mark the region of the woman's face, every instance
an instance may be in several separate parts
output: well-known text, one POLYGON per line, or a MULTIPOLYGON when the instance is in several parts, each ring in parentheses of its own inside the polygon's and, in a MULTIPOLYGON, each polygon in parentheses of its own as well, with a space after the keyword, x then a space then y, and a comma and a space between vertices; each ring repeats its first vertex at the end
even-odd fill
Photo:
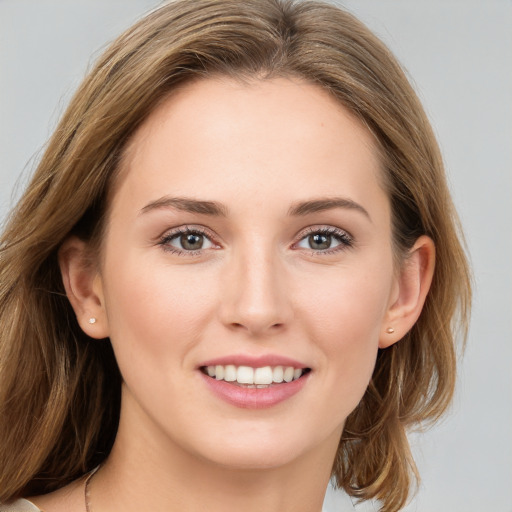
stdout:
POLYGON ((328 449, 332 457, 346 418, 362 398, 371 376, 379 344, 385 343, 389 309, 398 295, 391 244, 390 205, 379 179, 379 163, 369 131, 323 90, 304 82, 281 79, 258 81, 245 85, 226 79, 210 79, 193 83, 174 93, 146 120, 129 145, 112 203, 103 248, 102 269, 95 285, 105 316, 98 319, 111 339, 124 380, 121 431, 136 442, 142 438, 150 450, 179 450, 194 457, 231 467, 277 467, 315 450, 328 449))

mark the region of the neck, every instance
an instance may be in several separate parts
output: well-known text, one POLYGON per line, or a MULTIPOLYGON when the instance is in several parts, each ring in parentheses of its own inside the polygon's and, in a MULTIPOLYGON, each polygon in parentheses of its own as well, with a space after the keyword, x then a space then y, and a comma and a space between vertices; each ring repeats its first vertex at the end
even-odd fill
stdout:
POLYGON ((122 510, 126 512, 145 510, 201 512, 207 509, 211 512, 254 512, 264 510, 268 512, 320 512, 340 433, 334 433, 331 439, 315 449, 277 467, 253 468, 227 467, 207 460, 166 439, 165 442, 154 433, 139 432, 134 435, 133 423, 129 430, 124 428, 125 422, 121 421, 117 438, 110 456, 90 482, 90 512, 104 512, 108 510, 122 510))

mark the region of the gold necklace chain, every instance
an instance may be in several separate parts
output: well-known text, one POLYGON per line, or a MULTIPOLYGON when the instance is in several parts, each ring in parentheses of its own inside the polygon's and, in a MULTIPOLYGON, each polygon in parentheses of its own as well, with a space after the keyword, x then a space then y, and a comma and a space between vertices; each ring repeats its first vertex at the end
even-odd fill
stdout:
POLYGON ((89 484, 92 478, 99 468, 101 466, 98 466, 90 472, 85 481, 84 488, 84 493, 85 511, 88 512, 92 512, 90 505, 90 493, 89 484))

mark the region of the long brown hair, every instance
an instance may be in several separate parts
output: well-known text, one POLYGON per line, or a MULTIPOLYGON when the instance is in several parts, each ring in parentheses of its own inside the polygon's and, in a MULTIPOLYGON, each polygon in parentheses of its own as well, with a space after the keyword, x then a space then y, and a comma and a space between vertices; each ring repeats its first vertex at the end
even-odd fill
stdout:
POLYGON ((381 499, 382 511, 396 511, 405 504, 415 468, 406 435, 409 427, 439 418, 451 401, 455 379, 455 332, 466 333, 470 302, 470 277, 438 147, 425 113, 401 69, 386 47, 363 25, 351 15, 331 5, 314 1, 270 0, 177 0, 157 9, 124 33, 107 49, 78 90, 51 139, 34 177, 10 217, 0 243, 0 500, 55 490, 88 471, 107 457, 116 434, 119 411, 121 379, 108 341, 97 343, 82 332, 64 292, 56 255, 63 241, 73 233, 94 244, 100 241, 108 197, 125 145, 140 124, 173 89, 191 80, 220 74, 236 78, 299 77, 320 86, 356 115, 373 133, 381 155, 384 180, 391 201, 395 250, 399 256, 423 233, 431 237, 436 245, 436 267, 432 286, 417 324, 399 343, 380 351, 372 380, 361 402, 347 420, 333 468, 334 481, 354 497, 381 499))

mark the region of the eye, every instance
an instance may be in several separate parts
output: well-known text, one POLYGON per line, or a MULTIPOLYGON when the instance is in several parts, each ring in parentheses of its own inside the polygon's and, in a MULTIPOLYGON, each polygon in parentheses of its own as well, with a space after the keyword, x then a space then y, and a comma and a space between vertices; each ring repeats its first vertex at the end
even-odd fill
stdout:
POLYGON ((199 251, 216 247, 210 238, 201 229, 184 227, 165 234, 160 243, 164 248, 166 250, 177 253, 187 253, 194 254, 199 251))
POLYGON ((296 245, 296 247, 311 250, 315 252, 334 252, 349 247, 353 246, 353 239, 348 233, 338 228, 331 227, 329 228, 310 228, 306 234, 300 240, 296 245))

